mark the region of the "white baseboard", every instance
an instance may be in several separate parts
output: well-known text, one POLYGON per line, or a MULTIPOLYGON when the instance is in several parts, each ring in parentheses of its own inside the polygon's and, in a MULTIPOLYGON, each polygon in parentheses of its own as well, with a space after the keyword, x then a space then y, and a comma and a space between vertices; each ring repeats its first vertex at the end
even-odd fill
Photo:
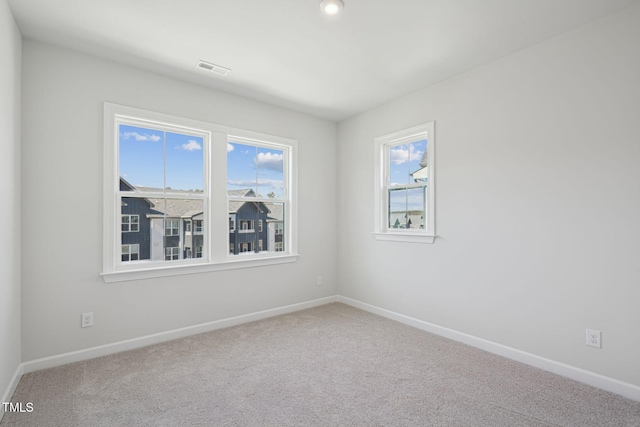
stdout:
POLYGON ((635 401, 640 401, 640 386, 621 381, 579 368, 529 353, 467 334, 407 316, 343 296, 337 296, 337 301, 399 322, 440 336, 472 346, 546 371, 614 393, 618 394, 635 401))
POLYGON ((332 296, 309 301, 261 311, 187 327, 141 337, 57 355, 24 362, 21 366, 25 374, 31 372, 95 358, 151 345, 197 334, 233 326, 306 309, 338 301, 336 296, 332 296))
MULTIPOLYGON (((2 396, 0 402, 10 402, 11 399, 16 389, 21 378, 24 373, 24 368, 22 363, 16 369, 9 383, 7 388, 2 396)), ((0 409, 0 422, 1 422, 4 414, 4 410, 0 409)))

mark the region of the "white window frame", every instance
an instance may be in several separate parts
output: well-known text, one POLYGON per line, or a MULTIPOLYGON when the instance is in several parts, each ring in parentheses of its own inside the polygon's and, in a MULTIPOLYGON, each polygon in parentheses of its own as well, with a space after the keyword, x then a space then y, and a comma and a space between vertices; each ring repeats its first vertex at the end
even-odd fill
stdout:
MULTIPOLYGON (((216 271, 289 263, 297 261, 298 211, 297 206, 298 144, 296 140, 200 121, 104 102, 104 119, 103 240, 103 266, 102 277, 107 283, 216 271), (166 124, 174 132, 176 128, 208 134, 208 140, 203 148, 205 161, 205 187, 201 197, 204 201, 203 223, 204 245, 201 258, 197 257, 168 262, 121 262, 121 208, 119 197, 126 197, 126 192, 120 192, 118 162, 119 143, 118 138, 119 124, 135 119, 136 125, 145 121, 151 126, 166 124), (277 253, 267 252, 247 254, 242 257, 230 257, 228 243, 229 235, 226 161, 227 163, 227 144, 229 140, 286 149, 285 177, 286 201, 285 217, 287 221, 285 229, 287 251, 277 253)), ((193 223, 192 232, 198 234, 193 223)), ((269 198, 269 202, 280 201, 269 198)))
POLYGON ((433 121, 424 124, 375 138, 375 182, 374 201, 375 205, 374 216, 374 235, 377 240, 432 244, 436 238, 435 227, 435 168, 434 163, 435 145, 435 126, 433 121), (389 203, 388 196, 390 185, 389 172, 389 148, 398 145, 411 143, 423 139, 427 139, 428 182, 427 187, 425 219, 426 225, 424 229, 393 229, 388 227, 388 220, 389 214, 388 209, 389 203))
POLYGON ((202 235, 204 232, 204 228, 203 224, 204 224, 203 220, 193 220, 193 234, 196 235, 202 235))

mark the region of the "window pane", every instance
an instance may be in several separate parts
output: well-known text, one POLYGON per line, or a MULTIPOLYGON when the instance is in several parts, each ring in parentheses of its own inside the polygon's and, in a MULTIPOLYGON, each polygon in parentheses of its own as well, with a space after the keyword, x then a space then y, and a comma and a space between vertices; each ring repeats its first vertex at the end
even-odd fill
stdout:
POLYGON ((425 229, 425 199, 426 201, 425 192, 426 192, 424 188, 415 188, 407 190, 407 228, 414 229, 425 229))
POLYGON ((230 141, 227 145, 227 188, 231 197, 284 197, 284 151, 230 141))
POLYGON ((164 132, 152 129, 121 124, 119 128, 119 176, 125 181, 120 183, 120 191, 133 191, 133 187, 149 187, 164 188, 164 132))
POLYGON ((407 189, 397 189, 395 190, 389 190, 389 210, 388 227, 395 229, 402 229, 406 228, 407 216, 406 207, 407 193, 407 189))
MULTIPOLYGON (((163 199, 127 197, 122 199, 121 208, 123 214, 137 214, 137 221, 135 225, 138 229, 137 233, 127 232, 121 232, 122 245, 138 245, 138 260, 164 261, 166 257, 165 248, 176 248, 170 260, 186 258, 187 251, 194 253, 194 248, 204 246, 206 224, 204 220, 204 200, 186 199, 163 199), (189 223, 196 229, 191 233, 186 232, 189 223)), ((199 258, 203 256, 201 249, 199 258)))
POLYGON ((203 146, 204 142, 202 137, 169 132, 148 128, 121 124, 119 134, 119 173, 122 180, 120 186, 120 191, 161 191, 165 190, 202 192, 204 187, 203 160, 203 146))
POLYGON ((204 188, 203 169, 203 138, 189 135, 185 135, 176 133, 166 132, 166 187, 172 190, 202 192, 204 188))
POLYGON ((388 159, 389 163, 389 185, 402 185, 417 182, 421 172, 426 171, 427 161, 426 152, 427 140, 421 140, 412 143, 393 146, 389 147, 388 159), (417 172, 418 176, 413 177, 417 172))
POLYGON ((391 229, 425 229, 425 199, 426 188, 414 188, 412 189, 397 189, 389 190, 389 210, 388 227, 391 229))

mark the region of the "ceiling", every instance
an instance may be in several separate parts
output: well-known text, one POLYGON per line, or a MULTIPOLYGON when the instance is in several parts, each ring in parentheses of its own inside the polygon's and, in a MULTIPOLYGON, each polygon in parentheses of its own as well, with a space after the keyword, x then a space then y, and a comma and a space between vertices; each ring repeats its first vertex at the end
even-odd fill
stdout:
POLYGON ((23 37, 56 44, 220 90, 338 121, 541 42, 557 35, 639 4, 640 0, 346 0, 343 13, 334 18, 321 14, 317 0, 8 0, 23 37), (210 73, 195 67, 201 59, 233 70, 226 76, 210 73))

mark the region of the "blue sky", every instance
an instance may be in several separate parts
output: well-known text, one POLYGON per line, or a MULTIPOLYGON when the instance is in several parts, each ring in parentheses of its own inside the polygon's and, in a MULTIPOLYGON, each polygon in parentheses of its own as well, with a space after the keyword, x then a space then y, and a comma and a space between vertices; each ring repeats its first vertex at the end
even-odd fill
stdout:
POLYGON ((227 143, 227 189, 252 189, 258 194, 264 196, 272 192, 278 197, 284 197, 284 154, 283 150, 270 149, 231 141, 227 143))
POLYGON ((181 190, 203 190, 203 139, 199 137, 126 125, 120 125, 119 133, 120 151, 119 161, 120 175, 133 185, 161 188, 168 187, 181 190), (165 165, 165 152, 166 154, 166 168, 165 165))
MULTIPOLYGON (((203 190, 203 138, 128 125, 119 125, 119 171, 121 176, 134 186, 140 186, 160 188, 168 187, 180 190, 203 190)), ((280 150, 270 149, 231 141, 227 143, 227 189, 251 189, 264 196, 273 191, 277 197, 283 197, 284 177, 284 152, 280 150)))

